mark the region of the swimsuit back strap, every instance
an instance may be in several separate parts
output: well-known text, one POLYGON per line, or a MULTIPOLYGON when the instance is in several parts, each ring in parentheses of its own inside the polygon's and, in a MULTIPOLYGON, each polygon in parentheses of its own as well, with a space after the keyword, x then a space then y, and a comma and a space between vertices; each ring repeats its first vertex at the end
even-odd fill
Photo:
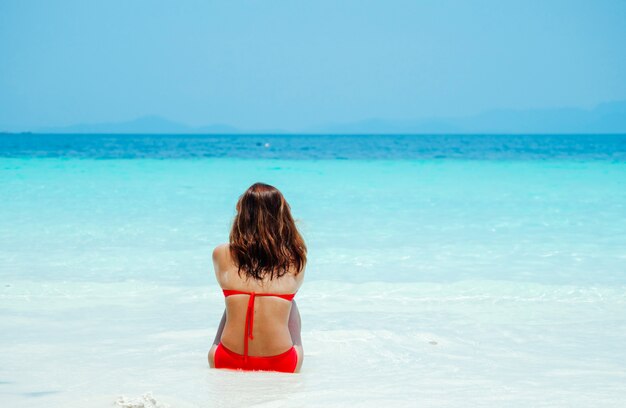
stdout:
POLYGON ((247 361, 248 357, 248 339, 253 340, 254 303, 257 296, 270 296, 279 297, 289 301, 293 300, 295 294, 280 294, 262 293, 248 292, 233 290, 228 290, 224 289, 223 292, 225 297, 238 294, 245 294, 249 295, 249 299, 246 314, 246 318, 244 332, 244 361, 247 361))
POLYGON ((254 311, 255 293, 252 291, 249 295, 249 299, 247 308, 245 325, 244 332, 244 361, 247 361, 248 357, 248 339, 253 339, 253 329, 254 311))

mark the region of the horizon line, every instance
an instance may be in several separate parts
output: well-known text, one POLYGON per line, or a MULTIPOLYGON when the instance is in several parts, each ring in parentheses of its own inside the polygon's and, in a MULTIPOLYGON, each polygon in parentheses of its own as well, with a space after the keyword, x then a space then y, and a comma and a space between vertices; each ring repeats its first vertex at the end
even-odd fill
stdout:
POLYGON ((626 135, 626 131, 610 132, 493 132, 489 131, 485 132, 381 132, 359 132, 355 133, 331 132, 259 132, 237 132, 215 133, 189 132, 174 132, 170 133, 162 132, 52 132, 24 131, 13 132, 9 131, 0 131, 0 136, 15 135, 62 136, 69 135, 98 136, 102 135, 119 136, 479 136, 483 135, 488 136, 553 136, 557 135, 570 136, 588 136, 595 135, 599 136, 626 135))

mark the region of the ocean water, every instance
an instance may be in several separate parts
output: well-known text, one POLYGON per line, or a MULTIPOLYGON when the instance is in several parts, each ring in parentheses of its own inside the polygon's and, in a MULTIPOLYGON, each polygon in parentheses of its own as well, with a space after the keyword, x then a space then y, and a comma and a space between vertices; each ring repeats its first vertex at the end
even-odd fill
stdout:
POLYGON ((459 135, 455 136, 191 135, 0 135, 0 398, 3 406, 36 407, 202 407, 437 406, 529 407, 538 406, 622 407, 626 398, 626 135, 459 135), (304 365, 300 375, 209 370, 206 357, 223 309, 223 298, 212 274, 211 248, 226 241, 238 196, 256 180, 276 185, 285 195, 310 250, 305 283, 296 298, 303 318, 304 365))

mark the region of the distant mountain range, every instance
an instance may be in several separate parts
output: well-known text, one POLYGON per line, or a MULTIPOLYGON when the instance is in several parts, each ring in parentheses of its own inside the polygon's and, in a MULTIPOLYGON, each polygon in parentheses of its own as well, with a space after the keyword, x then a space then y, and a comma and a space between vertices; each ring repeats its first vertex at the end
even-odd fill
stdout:
POLYGON ((316 133, 467 133, 619 133, 626 133, 626 101, 603 103, 590 110, 572 108, 521 110, 493 110, 474 116, 450 118, 438 118, 411 120, 396 120, 374 119, 317 127, 309 131, 316 133))
POLYGON ((217 134, 240 133, 239 130, 231 126, 218 124, 199 127, 194 127, 184 124, 166 119, 155 115, 138 118, 134 120, 114 123, 80 124, 62 127, 53 127, 36 129, 35 133, 106 133, 119 134, 123 133, 130 134, 139 134, 143 133, 150 134, 158 133, 167 134, 182 134, 195 133, 202 134, 213 133, 217 134))
POLYGON ((405 120, 369 119, 354 122, 322 125, 298 130, 242 130, 229 125, 217 124, 199 127, 194 127, 157 116, 147 116, 130 121, 114 123, 80 124, 70 126, 33 129, 36 133, 160 133, 213 134, 258 133, 384 134, 441 133, 626 133, 626 101, 601 104, 590 110, 572 108, 519 110, 493 110, 475 116, 405 120))

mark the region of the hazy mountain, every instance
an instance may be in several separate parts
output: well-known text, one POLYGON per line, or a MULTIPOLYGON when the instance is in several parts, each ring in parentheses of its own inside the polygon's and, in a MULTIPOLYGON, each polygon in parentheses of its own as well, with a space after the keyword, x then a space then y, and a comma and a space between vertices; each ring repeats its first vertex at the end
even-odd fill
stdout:
POLYGON ((206 133, 238 133, 239 129, 226 125, 213 125, 198 127, 194 127, 184 124, 172 121, 158 116, 146 116, 134 120, 114 123, 80 124, 63 127, 54 127, 37 129, 36 132, 41 133, 107 133, 118 134, 122 133, 137 134, 145 133, 148 134, 155 134, 206 133))
POLYGON ((493 110, 475 116, 451 118, 406 120, 394 120, 372 119, 348 123, 320 126, 307 129, 311 133, 626 133, 626 101, 603 103, 590 110, 570 108, 551 109, 515 110, 493 110))
MULTIPOLYGON (((626 101, 601 104, 590 110, 573 108, 518 110, 493 110, 475 116, 461 117, 402 120, 370 119, 353 122, 322 125, 300 130, 246 130, 245 133, 305 133, 364 134, 431 133, 626 133, 626 101)), ((194 127, 176 122, 157 116, 147 116, 130 121, 114 123, 80 124, 64 127, 57 127, 34 129, 39 133, 149 133, 232 134, 245 132, 232 126, 219 124, 198 127, 194 127)))

